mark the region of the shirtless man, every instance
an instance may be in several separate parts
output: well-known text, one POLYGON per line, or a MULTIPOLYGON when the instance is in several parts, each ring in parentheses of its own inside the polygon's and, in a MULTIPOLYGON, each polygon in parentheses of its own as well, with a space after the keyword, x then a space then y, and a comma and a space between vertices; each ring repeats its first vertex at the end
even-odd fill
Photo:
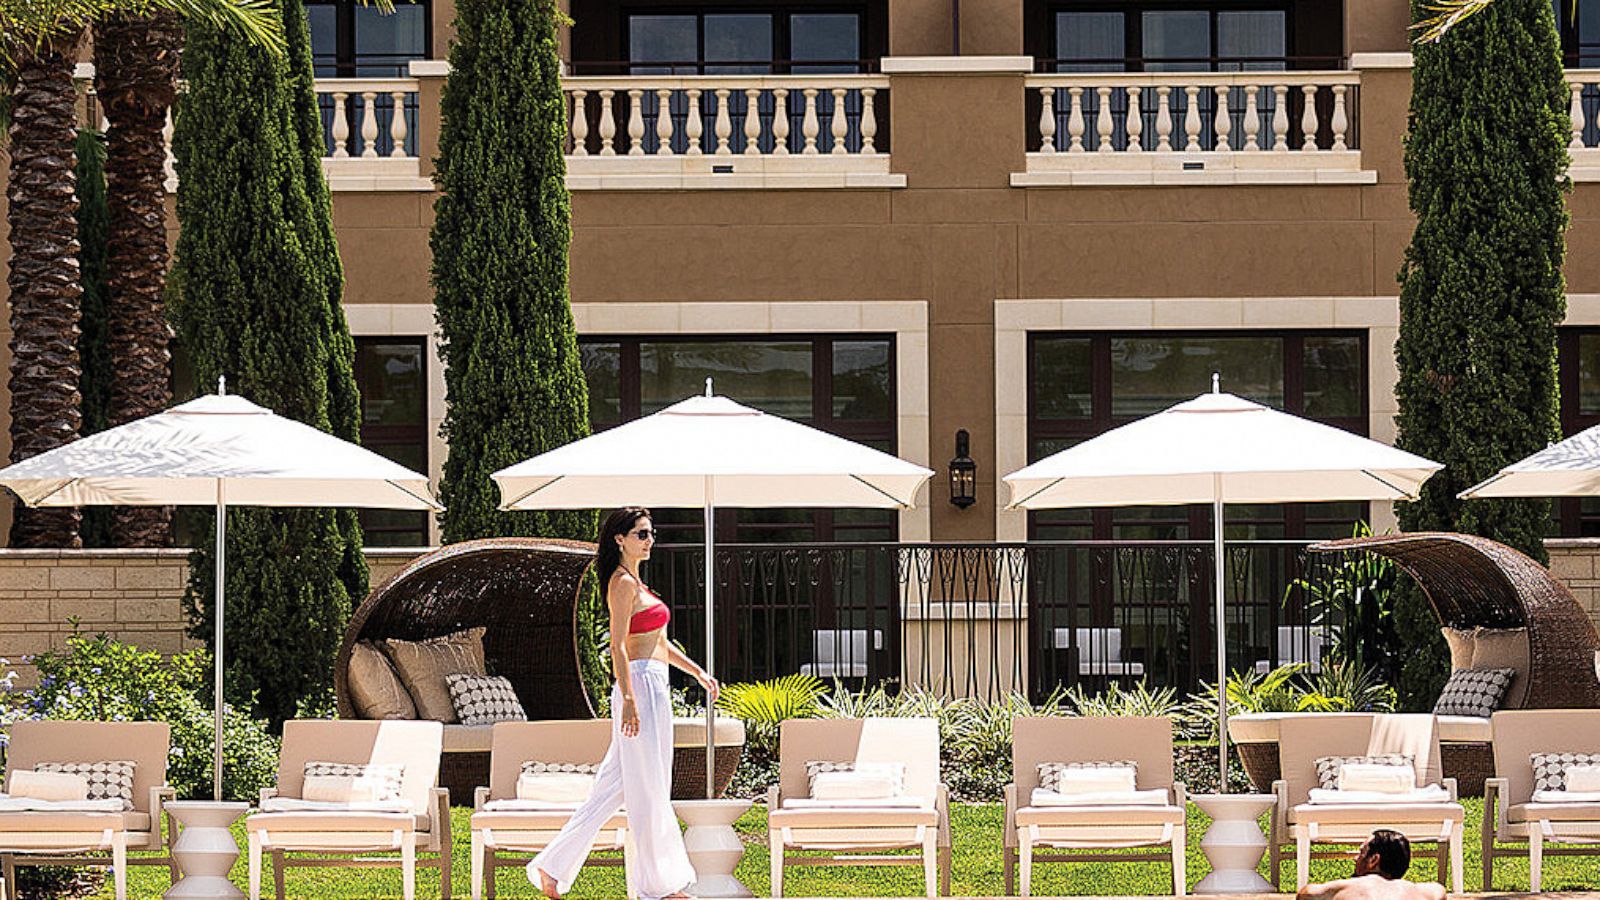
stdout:
POLYGON ((1447 894, 1440 883, 1413 883, 1402 879, 1410 864, 1409 842, 1404 835, 1388 830, 1377 830, 1361 847, 1355 863, 1355 877, 1321 884, 1310 883, 1298 891, 1298 900, 1443 900, 1447 894))

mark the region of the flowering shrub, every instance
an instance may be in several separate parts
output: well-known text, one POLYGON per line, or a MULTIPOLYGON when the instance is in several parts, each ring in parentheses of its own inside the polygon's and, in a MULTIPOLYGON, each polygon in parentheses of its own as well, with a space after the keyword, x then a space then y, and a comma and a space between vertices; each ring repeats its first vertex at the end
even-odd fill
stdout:
MULTIPOLYGON (((7 728, 0 741, 9 741, 9 724, 20 719, 127 721, 164 721, 171 727, 172 746, 166 779, 183 799, 211 797, 214 721, 210 703, 209 654, 198 649, 168 658, 115 640, 103 634, 89 636, 75 631, 63 650, 44 653, 30 660, 40 672, 37 686, 18 691, 14 671, 0 678, 0 724, 7 728)), ((224 789, 227 799, 256 799, 260 789, 274 782, 279 743, 260 722, 229 705, 224 709, 224 789)))

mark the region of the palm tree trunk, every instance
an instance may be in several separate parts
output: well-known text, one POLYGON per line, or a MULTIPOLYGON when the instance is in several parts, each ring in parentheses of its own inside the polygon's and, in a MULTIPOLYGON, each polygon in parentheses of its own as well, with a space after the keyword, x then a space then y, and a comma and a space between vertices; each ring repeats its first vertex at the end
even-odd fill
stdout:
MULTIPOLYGON (((78 343, 81 287, 79 277, 75 182, 76 113, 73 74, 77 35, 46 43, 19 60, 9 136, 11 167, 7 189, 11 255, 8 277, 11 309, 11 460, 20 461, 77 439, 81 423, 78 343)), ((18 506, 12 523, 11 546, 35 548, 74 548, 80 546, 80 511, 74 508, 30 509, 18 506)))
MULTIPOLYGON (((165 174, 166 147, 162 132, 175 92, 182 31, 178 17, 168 10, 146 16, 112 15, 97 21, 94 28, 97 95, 108 117, 106 178, 109 225, 107 299, 111 371, 117 373, 110 383, 108 421, 113 426, 160 412, 171 403, 169 333, 163 296, 168 259, 165 174)), ((171 509, 164 507, 115 507, 111 523, 111 540, 119 547, 166 547, 171 541, 171 509)))

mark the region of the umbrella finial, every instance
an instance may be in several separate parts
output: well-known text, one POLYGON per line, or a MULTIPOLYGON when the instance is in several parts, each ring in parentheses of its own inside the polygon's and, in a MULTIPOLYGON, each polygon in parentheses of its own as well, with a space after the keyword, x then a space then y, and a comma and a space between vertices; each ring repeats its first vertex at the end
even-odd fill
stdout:
POLYGON ((1214 372, 1212 375, 1212 393, 1220 393, 1220 373, 1214 372))
POLYGON ((218 382, 218 390, 217 392, 219 396, 226 396, 226 375, 219 375, 218 382))
POLYGON ((713 397, 713 392, 712 377, 708 376, 705 380, 705 397, 713 397))

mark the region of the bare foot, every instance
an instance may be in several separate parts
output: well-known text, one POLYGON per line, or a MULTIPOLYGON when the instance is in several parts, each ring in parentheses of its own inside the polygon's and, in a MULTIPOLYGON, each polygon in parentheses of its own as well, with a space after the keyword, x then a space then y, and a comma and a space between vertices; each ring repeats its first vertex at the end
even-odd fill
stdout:
POLYGON ((684 891, 680 891, 668 895, 662 900, 698 900, 692 895, 684 891))
POLYGON ((539 883, 539 890, 550 900, 561 900, 558 884, 549 874, 542 869, 538 869, 539 883))

